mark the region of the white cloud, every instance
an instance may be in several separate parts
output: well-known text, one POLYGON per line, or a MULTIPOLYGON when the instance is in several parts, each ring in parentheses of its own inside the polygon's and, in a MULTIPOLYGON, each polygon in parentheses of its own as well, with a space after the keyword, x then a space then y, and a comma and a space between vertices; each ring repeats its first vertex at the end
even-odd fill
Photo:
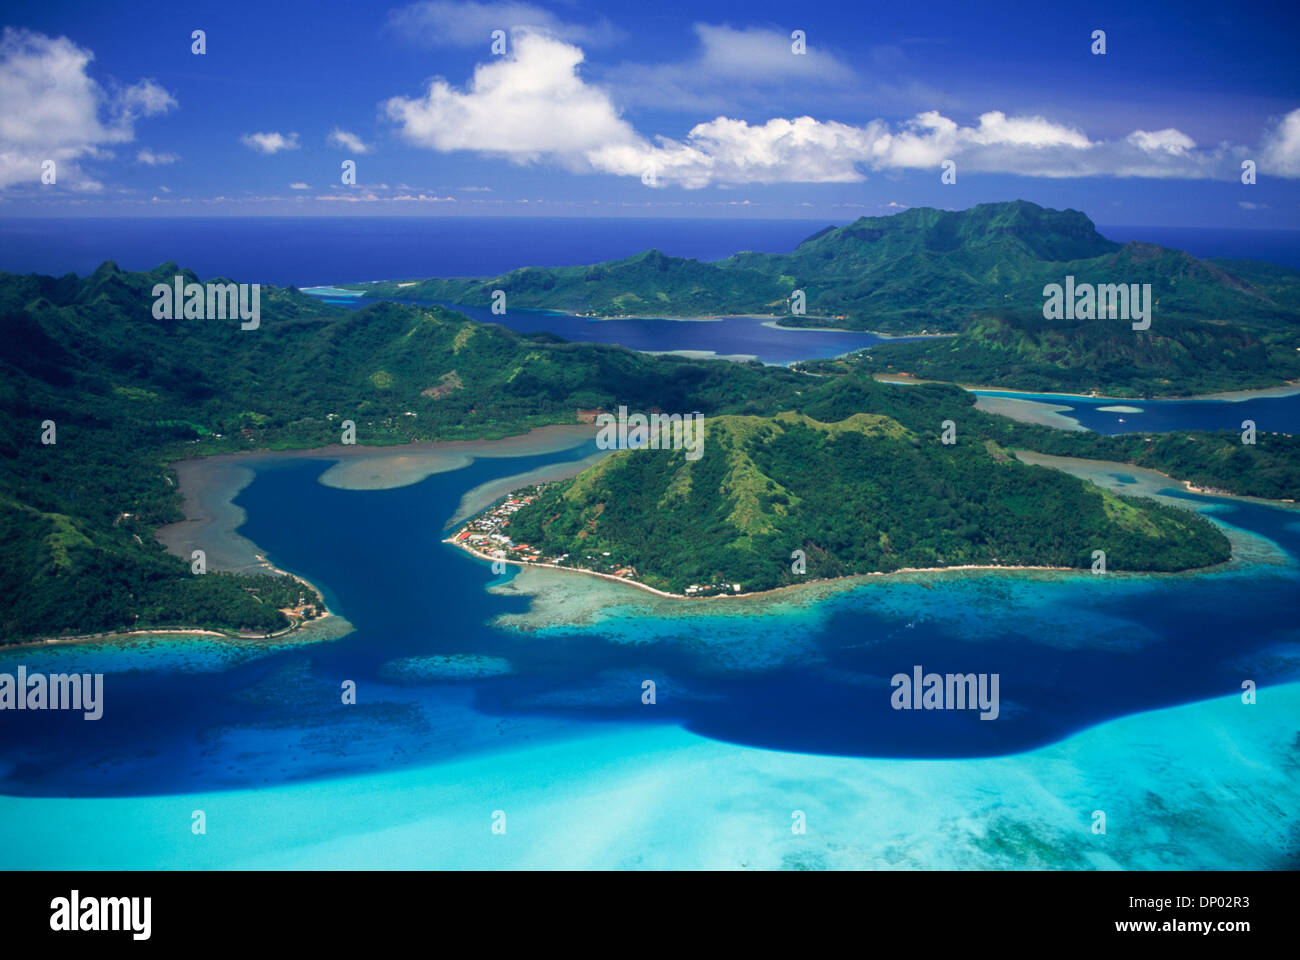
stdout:
POLYGON ((1127 142, 1138 147, 1148 153, 1164 152, 1176 156, 1185 156, 1189 150, 1195 149, 1196 145, 1194 140, 1177 130, 1171 128, 1152 132, 1137 130, 1128 135, 1127 142))
POLYGON ((374 148, 364 143, 357 135, 336 127, 332 130, 327 139, 328 145, 357 154, 369 154, 374 148))
POLYGON ((692 189, 713 183, 852 182, 864 179, 857 166, 870 151, 874 131, 834 122, 819 122, 808 116, 790 120, 778 118, 753 126, 742 120, 720 117, 693 127, 683 143, 660 137, 658 146, 633 156, 622 150, 596 152, 597 163, 609 172, 640 175, 648 167, 657 181, 677 182, 692 189))
POLYGON ((137 152, 136 159, 137 162, 151 166, 168 165, 175 163, 180 159, 177 155, 169 153, 155 153, 148 148, 142 148, 137 152))
POLYGON ((299 148, 298 133, 291 133, 286 136, 278 132, 259 132, 251 134, 246 134, 241 137, 241 142, 248 147, 264 154, 270 155, 287 150, 295 150, 299 148))
POLYGON ((623 35, 604 18, 590 18, 584 23, 564 22, 547 10, 529 3, 506 0, 488 0, 482 3, 471 0, 431 0, 399 8, 390 14, 388 25, 396 33, 430 46, 490 47, 493 30, 504 30, 513 40, 516 33, 528 30, 543 33, 592 46, 605 46, 623 35))
MULTIPOLYGON (((550 162, 573 171, 640 177, 653 185, 675 184, 694 189, 712 184, 781 183, 843 183, 864 180, 868 171, 939 169, 945 160, 953 160, 961 173, 1006 173, 1031 177, 1236 178, 1249 150, 1229 143, 1203 149, 1179 129, 1136 130, 1121 140, 1094 140, 1078 128, 1036 115, 1009 116, 1001 111, 988 111, 966 126, 931 109, 897 125, 878 119, 859 126, 809 117, 775 118, 756 124, 723 116, 693 126, 682 140, 661 136, 649 140, 622 118, 609 92, 579 75, 584 53, 576 46, 539 32, 523 31, 510 54, 478 66, 464 91, 436 78, 422 98, 392 97, 382 107, 406 141, 439 151, 470 150, 523 163, 550 162)), ((1300 113, 1297 109, 1265 138, 1260 171, 1300 178, 1300 113)))
POLYGON ((133 141, 135 120, 175 108, 176 100, 152 80, 143 80, 116 92, 107 92, 86 71, 94 55, 65 37, 54 38, 37 32, 6 27, 0 39, 0 184, 0 189, 19 184, 40 185, 42 162, 55 160, 58 185, 85 191, 101 190, 103 186, 80 168, 82 158, 112 159, 106 145, 133 141))
POLYGON ((1259 164, 1261 172, 1283 177, 1294 178, 1300 177, 1300 108, 1288 113, 1264 139, 1259 164))
POLYGON ((306 183, 302 182, 295 182, 289 184, 290 189, 295 190, 309 190, 310 186, 306 183))
POLYGON ((178 105, 173 96, 151 79, 144 79, 122 91, 119 98, 120 111, 129 121, 144 116, 151 116, 164 113, 178 105))
POLYGON ((526 31, 519 36, 512 56, 499 58, 477 67, 466 92, 459 92, 441 79, 434 79, 422 98, 392 97, 382 106, 388 117, 399 124, 402 136, 411 143, 441 151, 466 149, 495 154, 526 162, 549 157, 572 169, 592 169, 587 153, 622 148, 635 152, 646 146, 630 125, 621 119, 605 91, 585 84, 576 71, 584 56, 579 48, 538 33, 526 31))

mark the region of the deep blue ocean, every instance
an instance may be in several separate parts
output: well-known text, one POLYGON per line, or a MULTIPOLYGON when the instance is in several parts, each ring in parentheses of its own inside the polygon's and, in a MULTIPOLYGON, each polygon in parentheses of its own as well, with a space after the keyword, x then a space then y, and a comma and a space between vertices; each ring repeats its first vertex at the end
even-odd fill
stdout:
POLYGON ((0 219, 0 271, 86 274, 107 259, 128 270, 150 269, 169 260, 194 270, 201 278, 222 275, 245 282, 304 287, 339 283, 438 276, 491 276, 524 266, 559 266, 599 262, 657 248, 670 255, 708 260, 722 259, 740 250, 787 252, 831 222, 790 220, 714 220, 562 218, 408 218, 404 217, 118 219, 0 219))
MULTIPOLYGON (((190 218, 0 218, 0 272, 86 275, 107 259, 131 271, 149 269, 171 260, 205 278, 222 275, 241 281, 299 287, 432 276, 491 276, 524 266, 557 266, 613 260, 654 247, 672 255, 713 261, 743 250, 783 253, 826 226, 849 222, 826 220, 526 218, 456 218, 360 217, 298 218, 198 217, 190 218)), ((1279 231, 1126 226, 1099 227, 1100 233, 1119 242, 1140 239, 1184 250, 1197 256, 1259 259, 1300 269, 1300 230, 1279 231)))

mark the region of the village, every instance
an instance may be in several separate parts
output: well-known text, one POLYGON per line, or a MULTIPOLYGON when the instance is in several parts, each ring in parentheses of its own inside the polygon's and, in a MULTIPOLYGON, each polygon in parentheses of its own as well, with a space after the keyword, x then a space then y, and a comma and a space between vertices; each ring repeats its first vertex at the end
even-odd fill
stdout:
POLYGON ((533 563, 563 564, 569 554, 543 559, 537 549, 528 544, 517 544, 503 532, 509 525, 511 517, 521 508, 532 503, 547 485, 537 484, 530 488, 532 493, 515 492, 507 496, 504 500, 468 521, 452 539, 453 543, 468 547, 483 555, 497 559, 511 559, 533 563))
MULTIPOLYGON (((533 502, 550 485, 543 483, 509 494, 505 499, 471 519, 451 538, 451 542, 493 559, 567 567, 639 583, 636 567, 612 559, 609 551, 585 554, 578 563, 568 553, 544 558, 540 548, 526 543, 516 543, 505 531, 515 513, 533 502)), ((740 594, 741 585, 724 583, 690 584, 685 590, 685 595, 692 597, 740 594)))

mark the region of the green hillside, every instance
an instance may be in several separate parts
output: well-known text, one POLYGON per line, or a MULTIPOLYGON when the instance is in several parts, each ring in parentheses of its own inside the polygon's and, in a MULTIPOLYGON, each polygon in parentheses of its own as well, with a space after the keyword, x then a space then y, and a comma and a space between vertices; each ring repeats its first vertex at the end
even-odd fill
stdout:
POLYGON ((511 518, 510 537, 577 567, 636 568, 636 579, 664 590, 755 591, 818 577, 969 564, 1091 567, 1094 550, 1104 550, 1109 570, 1179 570, 1226 561, 1230 552, 1226 538, 1205 519, 1183 510, 1111 494, 1062 472, 1025 465, 976 437, 945 446, 935 431, 914 432, 890 417, 860 413, 831 424, 790 412, 772 418, 724 416, 705 421, 704 455, 692 463, 681 451, 625 449, 569 481, 555 485, 511 518), (793 551, 804 550, 807 567, 803 576, 791 571, 793 551))
POLYGON ((987 204, 956 212, 922 208, 823 229, 786 254, 743 253, 712 263, 667 256, 657 250, 594 266, 520 269, 498 277, 349 285, 370 298, 410 298, 488 306, 494 290, 504 291, 508 308, 550 309, 591 316, 768 314, 791 326, 828 326, 895 333, 954 333, 955 338, 872 347, 881 365, 923 376, 1032 390, 1065 389, 1143 395, 1173 395, 1270 385, 1300 377, 1300 271, 1246 261, 1208 261, 1150 243, 1117 244, 1102 237, 1084 214, 1015 201, 987 204), (1043 288, 1070 275, 1080 284, 1150 284, 1154 305, 1150 330, 1134 331, 1127 319, 1045 320, 1043 288), (802 289, 807 312, 795 316, 792 295, 802 289))
POLYGON ((0 336, 7 346, 0 360, 0 530, 0 639, 156 626, 196 626, 264 633, 288 625, 277 609, 280 587, 261 577, 190 573, 188 564, 165 553, 152 536, 158 526, 181 519, 175 481, 166 464, 179 457, 249 449, 314 447, 340 442, 342 421, 353 420, 358 444, 513 435, 539 424, 576 422, 576 410, 628 401, 649 408, 762 409, 806 378, 792 371, 644 356, 620 348, 569 344, 547 335, 526 337, 437 308, 427 310, 382 303, 360 312, 343 311, 292 290, 262 287, 262 327, 244 332, 237 321, 154 319, 153 284, 196 276, 169 263, 149 272, 125 272, 108 262, 87 278, 0 275, 0 336), (56 444, 40 442, 45 421, 56 424, 56 444))

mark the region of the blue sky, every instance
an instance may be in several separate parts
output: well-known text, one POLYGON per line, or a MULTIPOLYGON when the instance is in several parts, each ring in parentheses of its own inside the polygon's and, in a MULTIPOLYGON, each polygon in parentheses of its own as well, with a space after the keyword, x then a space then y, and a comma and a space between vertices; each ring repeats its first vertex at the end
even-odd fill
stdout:
POLYGON ((308 4, 221 2, 178 12, 173 3, 66 3, 4 8, 0 67, 0 216, 347 215, 755 216, 847 219, 924 205, 951 208, 1015 198, 1083 210, 1101 223, 1284 228, 1300 227, 1300 72, 1294 52, 1298 5, 949 3, 596 3, 432 2, 380 7, 328 1, 308 4), (356 185, 341 183, 343 160, 356 163, 356 185), (205 31, 206 54, 193 54, 191 32, 205 31), (1256 164, 1257 183, 1241 183, 1242 162, 1256 164), (1094 30, 1105 30, 1106 54, 1092 53, 1094 30), (40 182, 46 160, 55 161, 56 183, 40 182), (941 183, 944 161, 955 163, 956 183, 941 183), (497 29, 507 34, 504 55, 490 49, 497 29), (795 30, 805 33, 806 53, 792 50, 795 30))

